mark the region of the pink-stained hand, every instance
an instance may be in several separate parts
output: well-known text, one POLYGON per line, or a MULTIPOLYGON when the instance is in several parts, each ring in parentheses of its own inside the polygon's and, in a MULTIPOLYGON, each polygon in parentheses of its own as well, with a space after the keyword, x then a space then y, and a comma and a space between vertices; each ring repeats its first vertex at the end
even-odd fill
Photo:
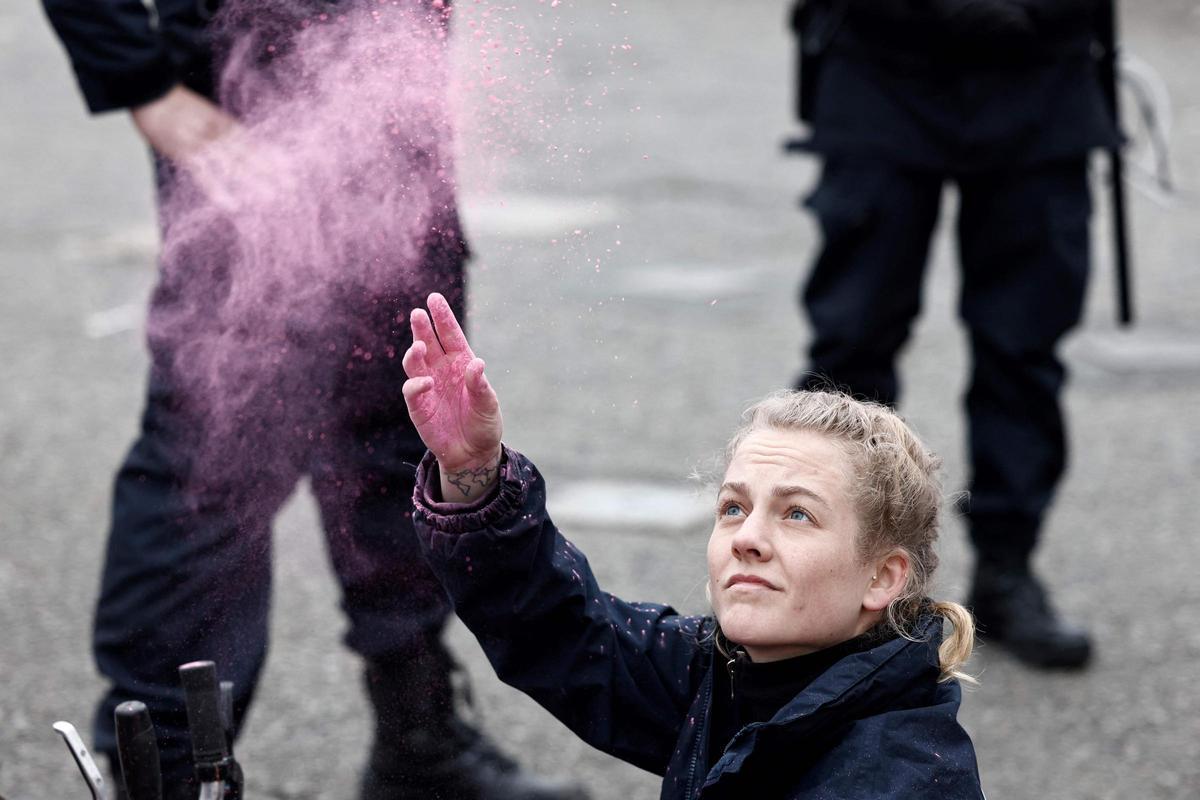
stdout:
POLYGON ((403 387, 403 394, 413 423, 425 444, 438 460, 444 499, 450 501, 474 500, 497 483, 503 425, 498 398, 484 374, 485 362, 474 355, 452 310, 442 294, 433 293, 427 300, 428 310, 416 309, 410 314, 414 341, 402 360, 408 378, 403 387))

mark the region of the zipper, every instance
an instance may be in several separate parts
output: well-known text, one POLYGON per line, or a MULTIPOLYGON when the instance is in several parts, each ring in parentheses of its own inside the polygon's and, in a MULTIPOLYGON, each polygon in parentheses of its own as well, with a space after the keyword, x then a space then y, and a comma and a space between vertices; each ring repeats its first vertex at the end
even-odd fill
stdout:
MULTIPOLYGON (((703 734, 709 713, 709 708, 705 706, 697 720, 697 727, 688 768, 687 779, 684 796, 685 800, 692 800, 696 786, 696 780, 697 764, 701 745, 707 743, 702 741, 704 737, 703 734)), ((710 695, 712 691, 713 678, 711 669, 706 676, 701 687, 701 693, 710 695)))
POLYGON ((695 775, 698 757, 698 747, 694 747, 689 765, 688 778, 688 783, 686 788, 685 799, 690 800, 693 796, 693 790, 695 782, 695 775))
MULTIPOLYGON (((698 721, 699 731, 696 738, 697 743, 693 750, 689 761, 688 780, 685 797, 689 800, 694 797, 693 792, 695 788, 697 762, 701 744, 707 746, 707 742, 702 741, 703 726, 707 724, 708 710, 706 709, 703 717, 698 721)), ((727 660, 725 666, 730 679, 730 700, 734 700, 734 690, 735 668, 738 664, 743 663, 747 656, 745 652, 739 649, 733 656, 727 660)), ((724 752, 727 752, 733 740, 725 745, 724 752)), ((711 672, 707 680, 711 684, 712 679, 711 672)))
POLYGON ((735 666, 743 663, 747 656, 744 650, 739 649, 725 662, 730 684, 730 701, 735 700, 735 666))

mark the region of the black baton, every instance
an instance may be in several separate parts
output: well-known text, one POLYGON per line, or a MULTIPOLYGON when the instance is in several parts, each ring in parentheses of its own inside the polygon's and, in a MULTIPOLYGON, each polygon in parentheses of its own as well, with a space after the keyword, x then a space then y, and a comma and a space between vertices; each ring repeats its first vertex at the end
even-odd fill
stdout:
MULTIPOLYGON (((1131 292, 1131 266, 1129 254, 1122 143, 1108 150, 1110 165, 1110 184, 1117 298, 1118 303, 1117 320, 1122 327, 1133 323, 1133 306, 1131 292)), ((1120 116, 1118 96, 1118 48, 1116 36, 1117 13, 1116 0, 1104 0, 1097 4, 1097 38, 1103 49, 1100 66, 1100 76, 1103 92, 1116 127, 1120 136, 1120 116)))

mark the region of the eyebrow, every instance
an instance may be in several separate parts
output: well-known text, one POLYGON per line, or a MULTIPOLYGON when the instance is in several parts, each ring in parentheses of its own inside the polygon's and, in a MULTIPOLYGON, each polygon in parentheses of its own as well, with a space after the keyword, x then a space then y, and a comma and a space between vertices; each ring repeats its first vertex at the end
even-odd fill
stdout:
MULTIPOLYGON (((799 495, 809 497, 829 509, 829 505, 824 498, 812 490, 800 485, 777 485, 772 488, 771 495, 776 498, 784 498, 799 495)), ((719 493, 727 491, 743 495, 749 495, 750 493, 746 484, 741 482, 725 482, 720 488, 719 493)))

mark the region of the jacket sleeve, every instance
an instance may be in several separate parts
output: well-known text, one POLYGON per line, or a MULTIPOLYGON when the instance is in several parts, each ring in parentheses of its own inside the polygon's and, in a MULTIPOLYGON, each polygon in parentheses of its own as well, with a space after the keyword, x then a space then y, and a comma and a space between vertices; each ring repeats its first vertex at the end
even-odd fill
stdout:
POLYGON ((150 13, 142 0, 43 0, 45 11, 68 54, 89 110, 94 113, 140 105, 160 97, 179 81, 167 50, 151 22, 150 13))
POLYGON ((703 618, 681 616, 667 606, 626 602, 600 590, 583 554, 559 534, 545 512, 544 482, 530 461, 507 448, 498 493, 480 509, 441 505, 429 500, 424 486, 437 479, 436 463, 428 453, 418 469, 414 521, 425 555, 450 596, 457 614, 476 636, 500 678, 531 696, 588 743, 627 762, 661 775, 665 771, 703 674, 703 650, 698 642, 703 618))

